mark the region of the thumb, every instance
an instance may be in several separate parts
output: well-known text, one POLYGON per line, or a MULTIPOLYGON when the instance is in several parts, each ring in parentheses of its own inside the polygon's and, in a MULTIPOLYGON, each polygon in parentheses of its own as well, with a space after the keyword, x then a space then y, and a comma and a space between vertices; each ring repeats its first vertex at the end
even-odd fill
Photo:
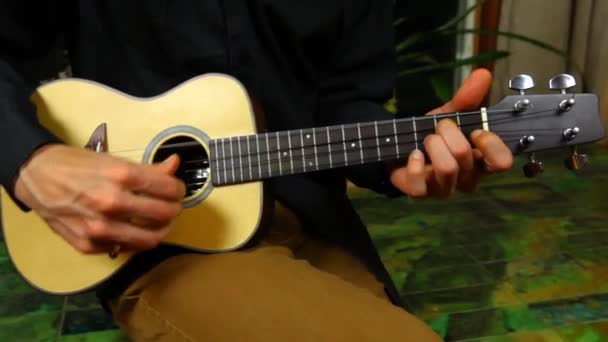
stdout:
POLYGON ((161 172, 172 175, 178 170, 180 163, 180 158, 178 154, 172 154, 172 155, 160 163, 156 164, 156 167, 161 170, 161 172))

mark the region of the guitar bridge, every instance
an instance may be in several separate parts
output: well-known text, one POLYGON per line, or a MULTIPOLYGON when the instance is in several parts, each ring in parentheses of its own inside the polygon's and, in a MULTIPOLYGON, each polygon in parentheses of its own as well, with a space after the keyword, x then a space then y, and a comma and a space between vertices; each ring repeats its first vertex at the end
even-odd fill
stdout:
POLYGON ((106 123, 102 123, 94 130, 89 140, 85 146, 86 149, 92 150, 98 153, 107 152, 107 127, 106 123))

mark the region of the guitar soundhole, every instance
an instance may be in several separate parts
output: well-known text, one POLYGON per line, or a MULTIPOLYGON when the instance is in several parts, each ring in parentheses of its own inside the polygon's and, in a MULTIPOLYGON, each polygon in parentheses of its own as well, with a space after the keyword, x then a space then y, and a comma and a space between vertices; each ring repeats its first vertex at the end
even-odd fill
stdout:
POLYGON ((200 142, 192 138, 185 136, 178 136, 168 140, 158 148, 153 158, 153 162, 161 162, 173 154, 178 154, 181 161, 179 168, 176 173, 177 177, 184 181, 186 185, 186 198, 193 196, 203 188, 210 176, 209 160, 207 152, 200 142))

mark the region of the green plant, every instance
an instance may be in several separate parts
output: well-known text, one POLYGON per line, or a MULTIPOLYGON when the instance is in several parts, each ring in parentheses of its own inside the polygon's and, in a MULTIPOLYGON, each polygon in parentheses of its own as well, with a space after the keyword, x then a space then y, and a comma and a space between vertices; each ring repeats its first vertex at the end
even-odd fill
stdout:
MULTIPOLYGON (((477 35, 491 35, 502 36, 522 41, 532 45, 552 52, 566 59, 569 58, 565 52, 547 43, 517 33, 497 30, 469 29, 459 29, 460 24, 474 11, 487 0, 479 0, 476 4, 466 9, 441 25, 432 29, 413 33, 400 40, 396 47, 399 66, 399 78, 406 78, 416 75, 425 74, 436 96, 443 102, 447 101, 452 97, 454 89, 450 78, 446 76, 445 70, 453 70, 464 66, 473 65, 500 60, 510 56, 510 52, 501 50, 487 52, 464 58, 455 58, 447 60, 438 60, 424 47, 424 43, 451 37, 455 38, 460 35, 472 34, 477 35)), ((406 18, 399 18, 393 24, 397 27, 405 22, 406 18)))

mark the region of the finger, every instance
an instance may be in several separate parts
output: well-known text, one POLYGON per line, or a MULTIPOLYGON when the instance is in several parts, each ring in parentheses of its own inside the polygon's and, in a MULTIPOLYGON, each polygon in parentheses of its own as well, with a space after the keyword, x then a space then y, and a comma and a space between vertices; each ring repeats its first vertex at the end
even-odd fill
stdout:
POLYGON ((427 190, 425 172, 425 159, 424 155, 421 151, 416 149, 410 155, 406 166, 394 170, 391 174, 391 181, 395 187, 412 198, 421 198, 427 196, 427 190))
POLYGON ((437 132, 444 140, 450 152, 458 164, 459 171, 458 176, 457 187, 467 191, 474 189, 476 181, 476 176, 473 154, 471 146, 469 142, 456 123, 449 119, 444 119, 439 122, 437 126, 437 132))
POLYGON ((120 164, 107 170, 107 176, 116 183, 121 185, 129 190, 150 196, 171 201, 181 200, 185 192, 185 186, 181 181, 171 175, 168 175, 165 170, 173 167, 170 160, 168 166, 144 165, 128 163, 120 164))
POLYGON ((162 172, 169 175, 174 175, 175 173, 178 169, 180 164, 180 160, 179 155, 175 154, 174 154, 169 157, 160 163, 153 165, 155 166, 162 172))
POLYGON ((492 81, 492 74, 486 69, 480 68, 473 71, 471 75, 465 80, 452 99, 444 105, 433 110, 428 114, 435 114, 453 112, 476 108, 479 107, 491 87, 492 81))
POLYGON ((74 248, 78 251, 85 254, 97 254, 107 252, 107 247, 102 244, 97 244, 85 237, 84 234, 77 234, 74 227, 85 227, 84 223, 80 220, 78 221, 75 219, 69 221, 78 222, 77 224, 71 223, 66 224, 60 220, 51 220, 47 221, 52 229, 74 248))
POLYGON ((104 189, 100 191, 93 191, 83 194, 79 199, 82 203, 77 203, 83 206, 92 209, 95 218, 105 217, 106 218, 114 218, 123 217, 128 219, 135 217, 154 222, 158 225, 165 225, 178 215, 182 208, 181 202, 175 201, 171 202, 146 196, 138 195, 128 191, 117 189, 104 189))
POLYGON ((166 225, 161 229, 152 230, 139 227, 126 222, 114 220, 105 220, 101 219, 88 221, 85 230, 87 238, 97 244, 108 246, 119 244, 123 250, 129 250, 138 251, 150 249, 156 247, 166 236, 170 230, 170 226, 166 225))
POLYGON ((437 190, 439 195, 448 195, 454 192, 456 187, 459 169, 458 164, 454 157, 452 155, 444 139, 439 134, 431 134, 426 137, 424 141, 425 148, 430 159, 435 180, 437 184, 437 190))
POLYGON ((473 143, 480 152, 476 152, 478 158, 483 160, 483 167, 488 172, 498 172, 507 170, 511 168, 513 164, 513 156, 511 151, 497 135, 492 132, 480 130, 474 130, 470 136, 473 143))

